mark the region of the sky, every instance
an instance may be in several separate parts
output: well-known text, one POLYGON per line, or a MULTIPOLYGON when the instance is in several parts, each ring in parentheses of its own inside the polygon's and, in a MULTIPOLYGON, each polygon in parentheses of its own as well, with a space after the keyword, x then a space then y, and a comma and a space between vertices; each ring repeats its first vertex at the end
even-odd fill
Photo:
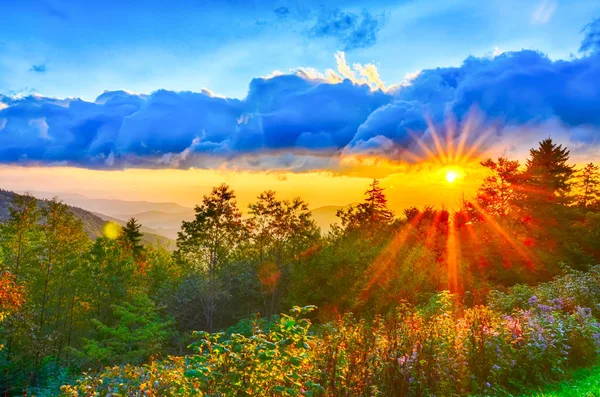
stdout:
POLYGON ((409 202, 452 205, 464 194, 473 194, 483 174, 477 164, 483 157, 505 155, 523 160, 529 148, 548 136, 568 146, 578 164, 598 159, 600 154, 600 3, 596 1, 537 0, 476 2, 463 0, 432 1, 284 0, 112 1, 24 0, 0 2, 0 186, 5 189, 73 192, 122 198, 173 201, 192 206, 212 185, 224 180, 237 190, 242 203, 265 189, 275 189, 287 197, 301 195, 314 205, 340 205, 359 200, 371 177, 382 178, 397 209, 409 202), (461 176, 451 185, 444 176, 452 168, 461 176), (436 144, 436 136, 442 137, 442 147, 436 144), (442 193, 432 197, 432 188, 442 193))

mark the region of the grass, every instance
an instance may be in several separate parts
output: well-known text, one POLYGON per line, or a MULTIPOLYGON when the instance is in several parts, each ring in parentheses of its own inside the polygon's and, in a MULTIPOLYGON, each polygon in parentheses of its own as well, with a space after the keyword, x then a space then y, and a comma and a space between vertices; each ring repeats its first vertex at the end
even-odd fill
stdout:
POLYGON ((575 371, 569 380, 550 386, 543 390, 533 391, 521 397, 600 397, 600 365, 592 368, 582 369, 575 371))

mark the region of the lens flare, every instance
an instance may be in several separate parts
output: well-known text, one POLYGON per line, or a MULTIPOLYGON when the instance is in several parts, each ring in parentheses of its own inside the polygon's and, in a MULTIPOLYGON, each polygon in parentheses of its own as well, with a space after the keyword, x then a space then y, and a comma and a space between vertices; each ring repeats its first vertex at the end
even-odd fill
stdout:
POLYGON ((117 239, 120 235, 122 231, 122 227, 118 224, 114 222, 107 222, 103 227, 103 235, 107 238, 111 240, 117 239))

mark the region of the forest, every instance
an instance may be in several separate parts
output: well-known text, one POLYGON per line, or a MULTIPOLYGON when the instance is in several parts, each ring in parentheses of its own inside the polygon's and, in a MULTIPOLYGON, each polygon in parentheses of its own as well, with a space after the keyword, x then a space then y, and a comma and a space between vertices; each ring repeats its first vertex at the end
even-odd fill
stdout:
POLYGON ((7 220, 0 225, 0 396, 388 396, 519 395, 568 378, 576 369, 596 366, 600 344, 600 174, 598 165, 574 166, 568 148, 548 138, 531 149, 525 163, 503 157, 480 162, 488 171, 475 197, 465 197, 456 209, 413 206, 398 214, 389 210, 385 190, 376 178, 365 189, 364 201, 337 212, 338 220, 327 233, 319 230, 304 199, 281 200, 274 191, 264 190, 245 212, 237 205, 235 190, 224 184, 214 187, 195 207, 195 219, 183 222, 174 247, 142 243, 141 224, 133 218, 124 226, 106 223, 103 235, 93 240, 85 233, 82 222, 57 199, 41 203, 30 195, 16 195, 7 220))

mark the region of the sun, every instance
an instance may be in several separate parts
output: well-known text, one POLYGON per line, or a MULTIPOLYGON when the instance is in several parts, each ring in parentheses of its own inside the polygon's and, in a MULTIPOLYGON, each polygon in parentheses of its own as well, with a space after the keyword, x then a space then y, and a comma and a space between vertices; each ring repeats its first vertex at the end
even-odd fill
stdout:
POLYGON ((446 173, 446 179, 448 183, 454 183, 458 177, 458 174, 454 171, 451 170, 446 173))

